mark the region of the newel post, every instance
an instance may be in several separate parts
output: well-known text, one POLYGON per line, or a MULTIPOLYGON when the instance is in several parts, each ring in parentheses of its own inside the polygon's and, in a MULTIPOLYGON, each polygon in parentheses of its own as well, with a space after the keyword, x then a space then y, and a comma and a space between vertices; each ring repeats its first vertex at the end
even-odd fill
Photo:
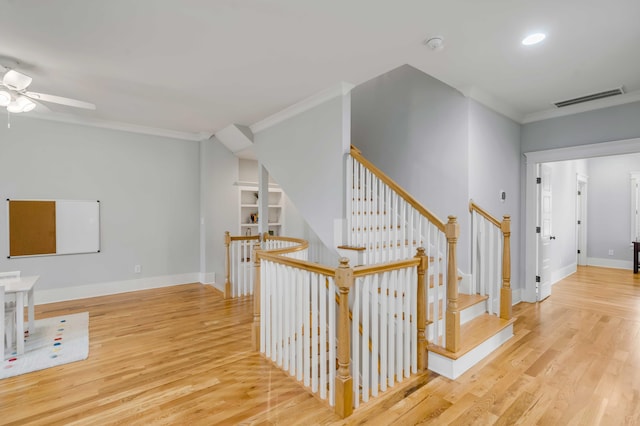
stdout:
POLYGON ((416 257, 421 260, 418 266, 417 297, 417 331, 418 349, 417 363, 418 371, 426 371, 428 367, 427 341, 426 334, 427 308, 426 273, 428 266, 428 259, 424 247, 418 247, 416 257))
POLYGON ((338 369, 335 381, 336 394, 335 395, 335 410, 336 414, 343 418, 347 417, 353 413, 353 381, 350 370, 350 350, 349 319, 349 305, 348 298, 350 290, 353 286, 354 282, 353 269, 349 267, 349 260, 346 258, 340 258, 340 264, 335 273, 335 280, 339 290, 338 333, 337 332, 338 344, 337 352, 338 356, 338 369))
POLYGON ((260 327, 261 305, 261 282, 260 277, 261 273, 260 260, 259 254, 261 249, 260 242, 256 241, 253 248, 254 270, 253 306, 252 340, 252 347, 254 351, 260 351, 260 327))
POLYGON ((455 216, 448 216, 449 221, 445 226, 445 233, 447 240, 448 249, 447 264, 447 300, 446 323, 446 349, 451 352, 457 352, 460 348, 460 315, 458 303, 458 292, 457 265, 456 248, 459 235, 459 225, 455 216))
POLYGON ((500 317, 504 319, 511 319, 512 315, 512 292, 510 284, 511 267, 510 250, 510 215, 504 215, 501 225, 501 230, 503 234, 503 253, 502 284, 500 298, 500 317))
POLYGON ((226 299, 231 297, 231 293, 230 270, 230 251, 231 237, 229 231, 225 231, 225 255, 226 259, 225 264, 225 279, 224 294, 224 298, 226 299))

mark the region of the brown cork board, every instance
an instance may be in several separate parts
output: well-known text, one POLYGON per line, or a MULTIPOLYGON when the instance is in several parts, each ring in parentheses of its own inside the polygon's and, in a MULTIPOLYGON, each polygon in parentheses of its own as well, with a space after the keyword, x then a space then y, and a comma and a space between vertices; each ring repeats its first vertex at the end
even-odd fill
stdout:
POLYGON ((24 256, 31 255, 52 254, 56 254, 56 208, 55 201, 42 201, 8 200, 9 204, 9 224, 10 256, 24 256))

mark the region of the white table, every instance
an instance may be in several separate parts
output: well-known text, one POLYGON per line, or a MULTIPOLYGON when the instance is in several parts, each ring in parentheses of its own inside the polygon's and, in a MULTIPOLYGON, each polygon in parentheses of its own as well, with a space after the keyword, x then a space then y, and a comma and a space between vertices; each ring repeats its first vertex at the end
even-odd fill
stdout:
POLYGON ((28 330, 33 332, 34 328, 34 304, 33 289, 40 276, 24 276, 26 277, 4 278, 0 279, 0 285, 5 286, 5 293, 14 293, 16 296, 16 336, 17 354, 24 354, 24 297, 27 296, 28 300, 28 330))

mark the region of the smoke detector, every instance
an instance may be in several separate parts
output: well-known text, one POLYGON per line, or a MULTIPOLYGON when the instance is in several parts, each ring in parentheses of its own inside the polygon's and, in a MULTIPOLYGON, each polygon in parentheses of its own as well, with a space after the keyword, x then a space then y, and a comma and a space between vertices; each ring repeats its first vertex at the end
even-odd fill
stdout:
POLYGON ((436 51, 442 50, 444 48, 444 44, 443 37, 441 36, 433 36, 435 37, 428 38, 425 42, 425 43, 431 50, 436 51))

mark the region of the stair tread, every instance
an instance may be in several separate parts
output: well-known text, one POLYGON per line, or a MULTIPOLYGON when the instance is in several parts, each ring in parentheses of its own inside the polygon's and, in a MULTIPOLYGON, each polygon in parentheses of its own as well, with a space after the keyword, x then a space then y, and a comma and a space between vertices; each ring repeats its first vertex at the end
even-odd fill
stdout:
MULTIPOLYGON (((483 302, 488 299, 488 296, 484 296, 476 294, 466 294, 460 293, 458 296, 458 302, 459 310, 462 311, 466 309, 479 303, 483 302)), ((441 298, 438 302, 439 310, 439 320, 443 319, 442 318, 442 311, 443 301, 441 298)), ((433 318, 433 302, 429 302, 428 306, 429 318, 433 318)))
POLYGON ((459 293, 458 298, 458 302, 459 310, 461 311, 476 304, 481 303, 488 299, 488 296, 484 295, 474 294, 467 294, 459 293))
POLYGON ((505 320, 497 316, 489 314, 485 314, 475 318, 467 323, 461 325, 460 335, 461 349, 454 353, 439 345, 434 343, 428 344, 428 350, 451 359, 456 360, 464 355, 515 322, 516 318, 505 320))

